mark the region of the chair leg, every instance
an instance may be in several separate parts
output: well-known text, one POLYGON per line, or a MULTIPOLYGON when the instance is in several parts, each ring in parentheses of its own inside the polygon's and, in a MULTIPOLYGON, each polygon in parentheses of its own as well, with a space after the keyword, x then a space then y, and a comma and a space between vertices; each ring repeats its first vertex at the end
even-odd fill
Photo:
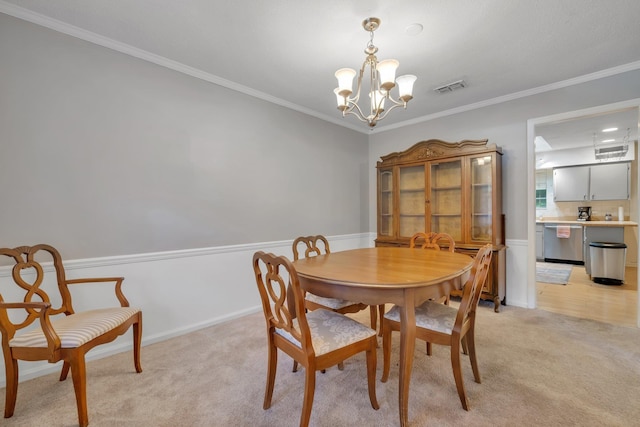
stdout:
POLYGON ((277 362, 277 349, 270 338, 268 345, 268 356, 267 377, 263 407, 265 410, 270 408, 274 387, 276 374, 277 362))
POLYGON ((381 380, 383 383, 387 381, 389 376, 390 367, 391 347, 391 327, 383 319, 381 331, 382 329, 383 353, 383 372, 381 380))
POLYGON ((385 310, 385 306, 386 305, 382 304, 378 306, 378 312, 379 310, 378 317, 380 319, 379 323, 380 323, 378 331, 378 336, 381 337, 382 337, 383 334, 383 330, 382 326, 384 317, 385 310))
POLYGON ((372 329, 377 330, 377 307, 375 306, 369 306, 370 312, 370 324, 372 329))
POLYGON ((138 321, 133 324, 133 343, 134 363, 137 374, 142 372, 141 359, 141 352, 142 326, 142 314, 138 312, 138 321))
POLYGON ((59 381, 63 381, 67 378, 70 367, 70 366, 69 362, 65 360, 63 363, 63 365, 60 376, 59 381))
POLYGON ((298 363, 295 359, 293 362, 292 372, 297 372, 298 368, 298 363))
POLYGON ((315 385, 316 373, 315 366, 308 366, 305 372, 305 384, 304 397, 301 417, 300 422, 300 427, 307 427, 309 424, 311 413, 315 389, 315 385))
POLYGON ((469 353, 467 339, 468 332, 467 335, 464 336, 461 341, 462 350, 463 354, 468 355, 469 353))
MULTIPOLYGON (((338 366, 338 369, 342 371, 343 369, 344 371, 344 362, 339 362, 337 366, 338 366)), ((324 373, 327 371, 323 370, 321 371, 324 373)))
POLYGON ((379 409, 379 405, 377 401, 375 381, 377 357, 376 356, 377 338, 376 341, 371 348, 366 351, 367 374, 368 388, 370 401, 373 409, 377 410, 379 409))
POLYGON ((5 407, 4 418, 10 418, 13 414, 15 409, 18 385, 18 361, 15 359, 9 359, 5 357, 6 388, 5 389, 6 396, 5 397, 5 407))
POLYGON ((89 424, 88 419, 86 392, 86 368, 84 354, 74 354, 72 358, 69 362, 71 366, 71 371, 77 405, 79 425, 85 427, 89 424))
POLYGON ((432 354, 432 343, 431 343, 427 341, 426 344, 426 352, 428 356, 431 356, 432 354))
POLYGON ((481 383, 481 377, 477 361, 477 356, 475 346, 474 333, 473 326, 465 336, 465 341, 463 341, 467 343, 469 357, 471 361, 471 365, 476 383, 481 383))
POLYGON ((451 358, 452 368, 456 386, 459 396, 461 402, 464 409, 468 411, 469 409, 468 401, 466 396, 461 368, 460 347, 460 343, 458 342, 451 346, 451 358))

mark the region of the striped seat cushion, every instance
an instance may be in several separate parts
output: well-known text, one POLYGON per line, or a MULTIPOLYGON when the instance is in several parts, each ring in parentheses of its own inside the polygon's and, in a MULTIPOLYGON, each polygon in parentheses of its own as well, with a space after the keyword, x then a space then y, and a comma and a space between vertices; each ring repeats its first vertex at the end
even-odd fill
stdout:
MULTIPOLYGON (((335 312, 322 309, 318 309, 306 314, 307 322, 311 333, 312 343, 316 357, 376 335, 376 331, 366 326, 347 316, 335 312)), ((290 333, 285 330, 277 328, 274 332, 282 336, 300 348, 300 342, 295 339, 290 333)), ((294 327, 299 330, 297 319, 294 319, 294 327)))
MULTIPOLYGON (((121 325, 141 310, 137 308, 123 307, 98 309, 82 312, 56 319, 51 322, 53 328, 60 338, 61 344, 61 348, 76 348, 109 331, 121 325)), ((41 328, 39 327, 14 337, 9 343, 9 347, 47 347, 47 342, 41 328)))

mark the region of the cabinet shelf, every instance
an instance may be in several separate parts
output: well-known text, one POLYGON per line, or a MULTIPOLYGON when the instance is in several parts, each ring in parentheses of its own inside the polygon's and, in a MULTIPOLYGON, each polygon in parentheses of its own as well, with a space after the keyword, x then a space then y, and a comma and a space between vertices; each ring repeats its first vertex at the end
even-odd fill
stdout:
POLYGON ((437 187, 431 187, 431 191, 447 191, 456 190, 460 190, 463 188, 460 186, 441 186, 437 187))

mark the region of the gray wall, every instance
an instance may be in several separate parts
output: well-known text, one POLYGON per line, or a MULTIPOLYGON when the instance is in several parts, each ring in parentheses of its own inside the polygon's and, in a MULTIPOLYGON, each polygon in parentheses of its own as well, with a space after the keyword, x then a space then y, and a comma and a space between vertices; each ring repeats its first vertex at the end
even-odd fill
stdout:
POLYGON ((290 239, 302 234, 319 233, 331 235, 365 232, 369 230, 367 135, 349 130, 48 29, 0 13, 0 175, 1 181, 0 246, 8 247, 46 242, 59 248, 65 258, 73 259, 290 239))
POLYGON ((370 136, 369 168, 370 172, 370 202, 369 206, 371 231, 375 231, 376 223, 376 209, 375 166, 380 157, 391 152, 404 150, 419 141, 434 138, 453 142, 465 139, 487 139, 503 148, 503 210, 505 214, 507 239, 527 239, 527 208, 528 199, 527 166, 535 160, 527 158, 527 120, 534 118, 637 98, 640 98, 640 69, 617 75, 559 89, 416 124, 398 129, 378 133, 370 136))

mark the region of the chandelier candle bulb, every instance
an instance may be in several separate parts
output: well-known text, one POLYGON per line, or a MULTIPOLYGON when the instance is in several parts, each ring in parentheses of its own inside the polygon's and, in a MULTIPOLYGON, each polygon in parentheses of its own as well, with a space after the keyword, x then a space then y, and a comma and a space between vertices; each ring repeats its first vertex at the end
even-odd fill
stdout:
POLYGON ((352 87, 353 79, 356 75, 356 71, 352 69, 348 68, 344 68, 336 71, 335 76, 338 80, 338 84, 339 94, 344 97, 349 96, 352 92, 352 87))
POLYGON ((346 97, 341 95, 340 94, 340 90, 341 89, 337 88, 333 90, 336 95, 337 104, 337 108, 341 111, 343 111, 347 108, 346 101, 346 97))
POLYGON ((413 86, 417 78, 415 75, 402 75, 404 76, 399 76, 396 80, 399 90, 399 98, 405 102, 405 103, 412 99, 413 86))
POLYGON ((371 92, 369 95, 371 99, 371 111, 375 113, 380 113, 384 111, 385 92, 378 90, 380 91, 371 92))
POLYGON ((399 65, 398 61, 394 59, 387 59, 389 60, 384 60, 378 63, 377 67, 380 77, 380 87, 386 91, 391 90, 395 85, 394 81, 395 79, 395 72, 399 65))

